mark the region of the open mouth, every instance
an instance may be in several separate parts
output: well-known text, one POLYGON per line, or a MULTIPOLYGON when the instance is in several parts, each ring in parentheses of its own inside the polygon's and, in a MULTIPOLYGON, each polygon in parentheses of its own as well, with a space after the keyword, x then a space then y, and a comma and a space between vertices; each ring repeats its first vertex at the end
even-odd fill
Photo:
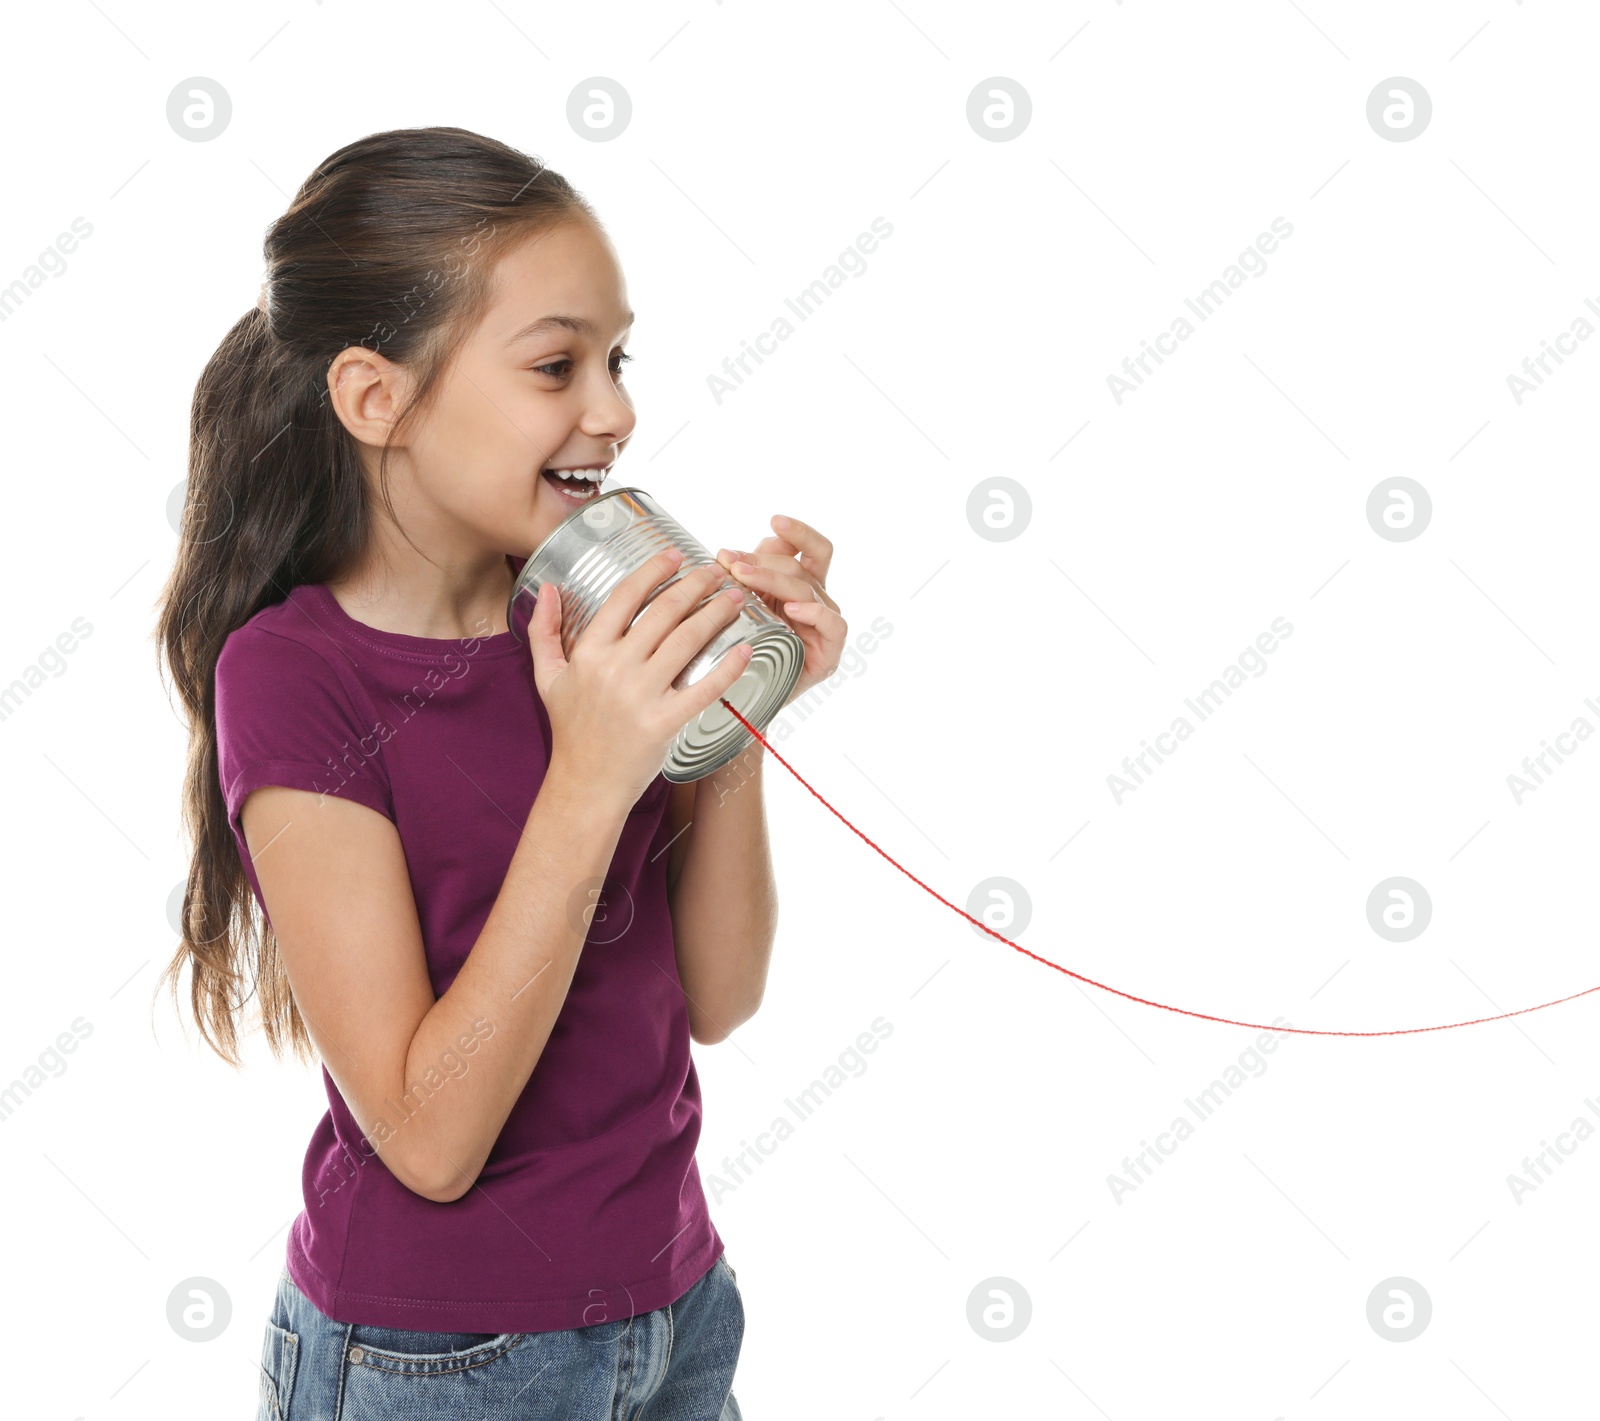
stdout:
POLYGON ((600 485, 609 472, 608 466, 603 468, 570 469, 544 468, 539 476, 554 489, 563 500, 574 506, 580 506, 598 497, 600 485))

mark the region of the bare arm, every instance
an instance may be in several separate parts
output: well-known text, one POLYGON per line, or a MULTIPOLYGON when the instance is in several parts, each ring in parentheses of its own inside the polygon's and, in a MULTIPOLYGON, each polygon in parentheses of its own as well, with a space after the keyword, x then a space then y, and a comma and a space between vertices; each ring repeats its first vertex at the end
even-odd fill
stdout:
POLYGON ((435 1001, 405 859, 394 824, 366 807, 288 787, 265 787, 248 796, 241 820, 294 993, 314 1044, 366 1137, 393 1174, 413 1192, 444 1203, 470 1189, 536 1064, 567 996, 587 929, 586 896, 573 889, 607 872, 630 805, 578 789, 553 764, 532 807, 498 897, 464 966, 445 994, 435 1001))
POLYGON ((706 1045, 722 1041, 758 1010, 763 997, 777 925, 777 895, 765 815, 762 767, 767 756, 758 741, 720 771, 676 788, 671 808, 671 831, 690 826, 674 840, 668 863, 668 891, 674 929, 675 953, 693 1039, 706 1045))
MULTIPOLYGON (((672 800, 668 884, 680 980, 685 992, 693 1039, 703 1043, 720 1042, 759 1009, 765 989, 777 923, 777 895, 766 824, 763 785, 764 747, 755 740, 746 751, 712 775, 679 787, 672 800)), ((805 644, 805 663, 787 700, 795 700, 837 668, 848 627, 824 586, 834 546, 815 529, 797 519, 774 518, 772 526, 783 533, 763 540, 754 553, 722 551, 718 558, 741 584, 755 591, 775 615, 781 611, 805 644)))
POLYGON ((675 549, 651 559, 619 584, 579 637, 570 662, 560 649, 558 589, 546 583, 527 627, 536 678, 552 722, 552 756, 492 910, 450 989, 435 1001, 404 851, 394 824, 365 806, 288 787, 264 786, 247 798, 240 819, 296 1002, 325 1065, 365 1135, 398 1180, 423 1197, 449 1203, 471 1188, 539 1059, 568 993, 589 922, 587 885, 604 879, 631 806, 657 773, 675 731, 726 691, 748 660, 732 653, 690 687, 673 689, 670 680, 736 612, 734 599, 711 595, 721 576, 715 568, 695 569, 664 589, 640 612, 645 594, 682 560, 675 549))

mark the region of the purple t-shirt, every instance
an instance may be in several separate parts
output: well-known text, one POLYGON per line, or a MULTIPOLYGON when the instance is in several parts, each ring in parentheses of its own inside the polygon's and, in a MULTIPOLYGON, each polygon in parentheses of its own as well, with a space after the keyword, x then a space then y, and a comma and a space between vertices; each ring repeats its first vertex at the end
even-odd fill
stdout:
MULTIPOLYGON (((288 1235, 287 1270, 304 1295, 335 1321, 433 1331, 534 1332, 581 1327, 653 1310, 677 1300, 722 1254, 694 1160, 702 1109, 666 896, 669 782, 658 775, 627 816, 571 986, 545 1047, 472 1188, 449 1204, 431 1201, 402 1186, 372 1147, 386 1132, 373 1121, 368 1140, 323 1066, 328 1109, 314 1131, 301 1171, 304 1206, 288 1235)), ((241 857, 258 901, 262 898, 238 815, 251 790, 273 784, 338 795, 385 815, 397 825, 417 906, 433 990, 442 996, 461 969, 498 895, 547 765, 552 735, 526 644, 507 632, 463 640, 424 638, 375 629, 349 617, 325 585, 304 584, 230 634, 219 656, 215 680, 219 778, 241 857)), ((449 1109, 453 1077, 472 1069, 465 1048, 385 1104, 384 1119, 397 1132, 411 1111, 449 1109)), ((496 1028, 480 1016, 472 1050, 496 1028)))

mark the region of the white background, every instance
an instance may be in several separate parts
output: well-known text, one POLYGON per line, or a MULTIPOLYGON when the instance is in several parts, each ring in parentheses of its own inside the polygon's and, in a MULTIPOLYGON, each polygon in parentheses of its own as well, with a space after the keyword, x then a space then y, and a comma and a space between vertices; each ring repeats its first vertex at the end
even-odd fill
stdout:
MULTIPOLYGON (((167 501, 183 478, 189 397, 204 361, 258 292, 262 232, 317 161, 380 128, 459 124, 540 155, 594 202, 620 250, 638 320, 629 377, 641 420, 622 473, 711 546, 752 547, 774 511, 806 518, 836 543, 830 587, 857 632, 883 616, 894 630, 781 750, 824 796, 929 885, 958 904, 991 876, 1025 887, 1030 951, 1136 996, 1243 1021, 1362 1032, 1463 1021, 1562 998, 1595 985, 1594 796, 1600 751, 1591 739, 1518 805, 1506 777, 1596 701, 1593 400, 1600 341, 1585 342, 1519 405, 1506 379, 1600 297, 1594 176, 1596 16, 1579 2, 1368 3, 764 4, 178 4, 77 3, 9 11, 4 286, 79 216, 94 232, 0 327, 8 438, 0 684, 11 682, 80 616, 94 632, 0 728, 10 949, 0 1081, 20 1073, 80 1016, 93 1034, 0 1128, 5 1159, 7 1415, 45 1419, 246 1415, 321 1081, 251 1042, 244 1074, 219 1064, 151 989, 175 942, 167 904, 188 863, 177 815, 185 732, 155 669, 154 602, 176 546, 167 501), (848 284, 720 405, 706 380, 879 216, 895 229, 848 284), (1212 719, 1119 805, 1106 780, 1280 616, 1294 631, 1212 719), (1279 217, 1294 235, 1120 405, 1106 380, 1279 217), (634 118, 614 142, 587 142, 566 123, 567 94, 594 75, 628 90, 634 118), (167 95, 193 75, 226 88, 234 116, 213 142, 183 142, 166 123, 167 95), (1433 920, 1412 942, 1388 942, 1367 924, 1367 894, 1392 875, 1426 886, 1433 920), (221 1283, 234 1316, 214 1343, 186 1341, 166 1321, 168 1293, 192 1275, 221 1283), (977 537, 965 513, 974 486, 1002 473, 1029 491, 1032 522, 1007 543, 977 537), (1393 75, 1425 86, 1434 115, 1411 142, 1384 141, 1366 121, 1367 94, 1393 75), (1433 520, 1416 539, 1389 542, 1367 523, 1368 493, 1401 474, 1429 490, 1433 520), (1028 90, 1032 122, 1010 142, 985 141, 966 121, 968 93, 994 75, 1028 90)), ((764 1009, 726 1044, 700 1048, 706 1178, 881 1016, 893 1035, 755 1174, 712 1206, 749 1313, 735 1389, 746 1417, 1566 1417, 1590 1411, 1599 1143, 1585 1142, 1519 1204, 1506 1179, 1600 1098, 1599 995, 1498 1023, 1387 1038, 1294 1036, 1120 1204, 1106 1181, 1250 1045, 1256 1033, 1151 1008, 1073 980, 980 933, 885 862, 774 763, 766 775, 783 917, 764 1009), (1399 1276, 1432 1299, 1428 1328, 1402 1343, 1368 1323, 1368 1294, 1399 1276), (1022 1335, 999 1343, 968 1322, 968 1296, 996 1276, 1032 1301, 1022 1335)))

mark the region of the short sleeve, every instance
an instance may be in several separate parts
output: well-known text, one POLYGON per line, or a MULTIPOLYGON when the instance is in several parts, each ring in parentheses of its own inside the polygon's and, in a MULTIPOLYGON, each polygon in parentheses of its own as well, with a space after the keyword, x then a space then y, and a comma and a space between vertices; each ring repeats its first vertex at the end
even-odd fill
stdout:
POLYGON ((251 791, 271 784, 352 799, 394 820, 395 814, 378 731, 357 709, 357 697, 322 653, 296 640, 246 624, 227 637, 215 671, 215 709, 219 781, 231 827, 244 845, 239 813, 251 791))

